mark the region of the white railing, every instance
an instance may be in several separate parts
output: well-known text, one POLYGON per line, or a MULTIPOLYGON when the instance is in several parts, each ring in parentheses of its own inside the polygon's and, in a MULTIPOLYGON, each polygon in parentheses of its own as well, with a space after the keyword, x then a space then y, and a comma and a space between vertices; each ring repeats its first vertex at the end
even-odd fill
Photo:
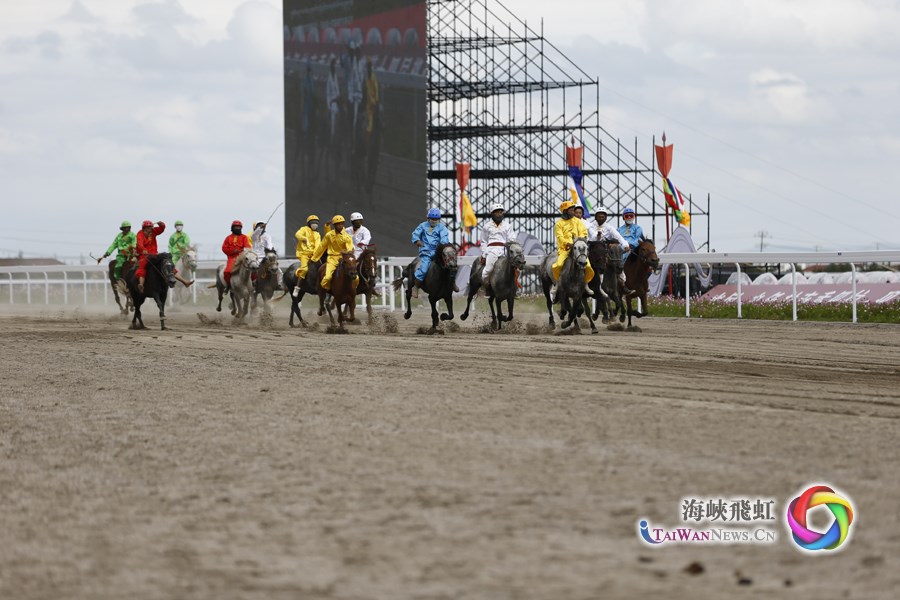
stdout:
MULTIPOLYGON (((659 253, 660 264, 679 264, 685 266, 685 314, 690 317, 690 269, 692 264, 734 264, 740 274, 740 264, 788 264, 792 273, 792 290, 793 320, 797 320, 797 303, 796 264, 817 264, 850 263, 851 270, 853 322, 857 322, 856 265, 870 263, 900 263, 900 251, 870 251, 872 252, 738 253, 659 253)), ((0 293, 0 298, 8 296, 10 305, 15 302, 15 286, 25 286, 26 303, 32 304, 33 288, 43 288, 45 305, 50 303, 50 286, 62 285, 63 303, 68 303, 72 290, 80 291, 84 302, 88 303, 89 289, 103 288, 104 304, 110 303, 110 286, 107 278, 108 264, 84 265, 75 266, 59 265, 0 267, 0 286, 7 286, 6 294, 0 293)), ((390 310, 405 309, 405 295, 400 293, 398 303, 391 284, 415 257, 390 257, 379 259, 381 300, 372 307, 390 310)), ((195 277, 195 285, 191 286, 192 302, 197 303, 197 289, 215 282, 215 277, 195 277)), ((224 261, 198 261, 197 272, 214 272, 224 261)), ((737 286, 737 316, 742 319, 741 281, 739 275, 737 286)), ((526 256, 526 265, 537 266, 544 260, 543 256, 526 256)), ((471 265, 479 257, 463 256, 458 258, 461 266, 471 265)), ((296 261, 292 259, 279 260, 281 268, 285 269, 296 261)))
POLYGON ((737 317, 742 319, 742 299, 740 271, 740 264, 788 264, 791 270, 792 280, 792 313, 793 321, 797 321, 797 299, 796 264, 822 264, 849 263, 852 274, 852 293, 851 297, 852 309, 852 322, 857 323, 857 278, 856 265, 874 262, 879 263, 900 262, 900 251, 873 251, 869 252, 837 252, 773 253, 683 253, 659 254, 660 264, 680 264, 684 266, 685 290, 685 315, 690 318, 690 265, 695 263, 716 264, 735 264, 738 273, 737 292, 737 317))

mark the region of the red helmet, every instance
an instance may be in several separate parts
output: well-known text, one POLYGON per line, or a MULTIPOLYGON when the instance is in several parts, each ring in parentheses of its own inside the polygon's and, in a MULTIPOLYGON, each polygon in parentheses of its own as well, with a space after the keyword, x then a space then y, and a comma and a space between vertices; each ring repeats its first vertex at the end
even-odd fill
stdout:
POLYGON ((142 223, 142 227, 153 227, 154 223, 152 221, 148 220, 144 220, 142 223))
POLYGON ((236 220, 232 222, 231 226, 234 227, 243 227, 242 223, 240 220, 236 220))

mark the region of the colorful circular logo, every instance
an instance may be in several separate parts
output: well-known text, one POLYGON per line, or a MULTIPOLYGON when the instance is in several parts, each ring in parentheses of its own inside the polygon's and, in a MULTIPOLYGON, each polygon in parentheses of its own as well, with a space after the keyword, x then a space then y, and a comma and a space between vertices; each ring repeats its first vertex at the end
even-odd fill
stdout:
POLYGON ((806 550, 833 550, 842 545, 847 538, 853 519, 853 512, 850 502, 846 499, 836 494, 832 488, 822 485, 810 487, 799 496, 790 502, 787 513, 787 521, 792 533, 793 539, 797 545, 806 550), (822 505, 826 506, 835 518, 830 527, 825 533, 820 533, 811 529, 807 526, 807 514, 810 509, 822 505))

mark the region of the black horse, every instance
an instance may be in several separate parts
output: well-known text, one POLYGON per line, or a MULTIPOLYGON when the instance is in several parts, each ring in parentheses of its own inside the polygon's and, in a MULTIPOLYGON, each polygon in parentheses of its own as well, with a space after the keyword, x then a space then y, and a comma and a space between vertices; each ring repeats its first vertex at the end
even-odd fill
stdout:
MULTIPOLYGON (((506 255, 498 258, 490 275, 490 294, 485 288, 492 317, 491 329, 502 329, 502 322, 512 320, 519 273, 525 268, 526 263, 522 246, 517 242, 513 241, 506 244, 506 255), (501 302, 507 300, 508 315, 503 315, 501 302)), ((479 260, 472 266, 465 312, 459 316, 464 321, 468 318, 472 298, 483 285, 482 276, 483 266, 479 260)))
POLYGON ((623 270, 622 249, 616 242, 596 241, 588 242, 590 262, 597 274, 588 284, 593 292, 596 299, 596 308, 592 316, 595 321, 602 311, 603 316, 602 323, 607 324, 612 316, 613 321, 618 315, 620 323, 625 320, 625 305, 622 298, 623 291, 620 279, 623 270))
MULTIPOLYGON (((431 332, 435 331, 439 322, 453 319, 452 295, 454 291, 456 277, 458 269, 456 250, 452 244, 440 244, 437 249, 420 288, 427 294, 431 305, 432 327, 431 332), (437 304, 443 298, 449 312, 438 315, 437 304)), ((405 276, 410 283, 405 291, 407 308, 404 318, 409 319, 412 313, 410 302, 414 275, 420 259, 416 258, 404 271, 400 278, 393 282, 394 290, 399 290, 405 276)))
POLYGON ((174 272, 175 268, 170 253, 162 253, 147 256, 146 274, 143 291, 138 290, 137 265, 131 267, 124 276, 125 281, 134 304, 134 314, 130 329, 146 329, 142 319, 141 307, 146 298, 152 298, 156 303, 158 308, 162 330, 166 330, 164 310, 169 288, 174 287, 176 280, 174 272))
POLYGON ((292 263, 284 273, 282 278, 283 286, 285 291, 283 295, 275 301, 279 300, 286 295, 290 295, 292 300, 290 317, 289 322, 290 327, 295 327, 294 322, 294 315, 298 317, 302 325, 306 325, 301 313, 300 304, 303 298, 307 294, 317 295, 317 280, 318 269, 321 263, 317 262, 309 261, 307 274, 303 280, 299 282, 300 286, 297 297, 293 296, 293 291, 298 284, 296 273, 300 266, 299 262, 292 263))

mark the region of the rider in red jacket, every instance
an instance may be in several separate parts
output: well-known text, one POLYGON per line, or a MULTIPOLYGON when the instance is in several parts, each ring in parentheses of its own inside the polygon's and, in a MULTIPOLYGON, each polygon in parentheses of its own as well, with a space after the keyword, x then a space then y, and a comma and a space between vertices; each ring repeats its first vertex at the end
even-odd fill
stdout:
POLYGON ((226 287, 226 292, 230 287, 231 272, 235 259, 246 249, 252 249, 252 244, 248 236, 242 234, 242 222, 238 220, 234 220, 231 226, 231 234, 226 237, 222 246, 222 251, 227 255, 227 263, 223 274, 226 287))
MULTIPOLYGON (((165 228, 165 223, 161 221, 157 222, 155 228, 153 222, 149 220, 145 220, 142 224, 142 228, 136 237, 136 253, 138 256, 138 267, 136 273, 138 280, 138 290, 143 293, 147 262, 147 256, 158 254, 157 243, 157 236, 164 232, 165 228)), ((193 281, 188 281, 179 276, 176 268, 174 273, 177 280, 187 287, 193 284, 193 281)))

